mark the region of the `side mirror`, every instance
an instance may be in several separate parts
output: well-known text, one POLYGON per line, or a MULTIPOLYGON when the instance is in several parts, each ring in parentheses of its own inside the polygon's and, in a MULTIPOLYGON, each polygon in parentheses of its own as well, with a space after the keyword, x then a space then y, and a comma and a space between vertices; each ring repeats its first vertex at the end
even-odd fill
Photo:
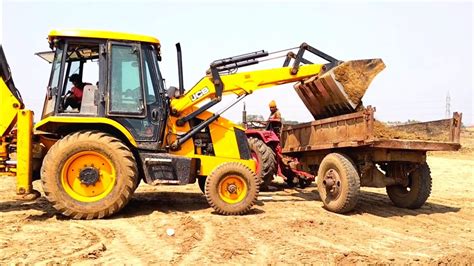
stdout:
POLYGON ((173 86, 172 86, 168 88, 167 93, 168 98, 172 99, 175 98, 179 98, 181 95, 179 89, 173 86))

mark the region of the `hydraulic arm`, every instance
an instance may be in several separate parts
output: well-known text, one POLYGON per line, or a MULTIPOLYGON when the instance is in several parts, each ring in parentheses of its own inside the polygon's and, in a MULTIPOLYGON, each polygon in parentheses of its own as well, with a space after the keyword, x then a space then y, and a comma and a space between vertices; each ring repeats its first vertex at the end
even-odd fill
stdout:
MULTIPOLYGON (((301 44, 297 53, 289 52, 286 57, 283 67, 245 72, 235 73, 238 68, 259 63, 259 59, 270 55, 264 50, 222 59, 212 62, 206 76, 202 79, 184 95, 171 101, 171 114, 177 118, 176 125, 179 127, 220 102, 223 95, 233 94, 237 96, 236 100, 231 106, 246 96, 257 90, 284 84, 298 82, 295 89, 307 107, 315 117, 319 118, 353 112, 361 104, 360 100, 372 80, 384 67, 383 62, 379 59, 359 60, 344 62, 338 60, 305 43, 301 44), (325 64, 315 64, 302 56, 307 51, 328 62, 325 64)), ((171 148, 176 149, 183 143, 220 116, 220 112, 215 114, 179 137, 173 144, 171 148)), ((180 58, 180 48, 178 48, 178 61, 180 58)), ((180 92, 184 91, 180 82, 180 92)))

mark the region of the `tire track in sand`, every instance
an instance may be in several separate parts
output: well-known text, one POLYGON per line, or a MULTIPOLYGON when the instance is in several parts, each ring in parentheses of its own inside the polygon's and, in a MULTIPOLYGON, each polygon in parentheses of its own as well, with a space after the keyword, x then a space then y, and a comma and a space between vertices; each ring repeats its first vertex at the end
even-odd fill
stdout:
POLYGON ((116 219, 110 222, 99 223, 97 226, 112 229, 115 235, 115 239, 110 244, 110 248, 107 248, 113 252, 107 252, 101 260, 101 261, 109 263, 116 263, 123 262, 123 258, 127 258, 127 262, 133 264, 146 264, 161 263, 170 261, 173 255, 173 248, 156 233, 156 227, 160 227, 158 223, 157 224, 150 214, 146 220, 133 218, 131 219, 116 219), (126 256, 122 253, 127 253, 126 256))

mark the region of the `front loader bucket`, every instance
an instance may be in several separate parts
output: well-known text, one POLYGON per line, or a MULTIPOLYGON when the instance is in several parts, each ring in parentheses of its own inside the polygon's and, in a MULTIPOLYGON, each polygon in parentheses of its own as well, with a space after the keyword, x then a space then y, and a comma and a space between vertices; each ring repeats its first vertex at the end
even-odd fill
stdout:
POLYGON ((348 61, 336 66, 325 72, 316 76, 306 79, 294 85, 296 91, 304 103, 315 119, 320 119, 350 113, 355 112, 362 103, 361 100, 369 86, 375 76, 385 68, 385 65, 381 59, 368 59, 366 60, 358 60, 348 61))

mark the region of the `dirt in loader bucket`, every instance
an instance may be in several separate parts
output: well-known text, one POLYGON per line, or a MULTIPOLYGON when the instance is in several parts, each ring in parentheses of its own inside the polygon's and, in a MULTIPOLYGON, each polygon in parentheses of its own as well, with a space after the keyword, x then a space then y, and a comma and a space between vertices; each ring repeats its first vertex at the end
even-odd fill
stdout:
POLYGON ((345 62, 317 76, 312 77, 295 84, 294 88, 312 114, 315 119, 320 119, 355 112, 362 102, 362 98, 375 76, 385 68, 385 65, 381 59, 367 59, 365 60, 355 60, 345 62))
POLYGON ((359 105, 368 87, 376 75, 383 70, 385 66, 381 59, 373 59, 369 60, 362 60, 352 61, 346 62, 338 66, 333 69, 335 75, 335 79, 342 84, 345 91, 349 98, 354 104, 359 105))

